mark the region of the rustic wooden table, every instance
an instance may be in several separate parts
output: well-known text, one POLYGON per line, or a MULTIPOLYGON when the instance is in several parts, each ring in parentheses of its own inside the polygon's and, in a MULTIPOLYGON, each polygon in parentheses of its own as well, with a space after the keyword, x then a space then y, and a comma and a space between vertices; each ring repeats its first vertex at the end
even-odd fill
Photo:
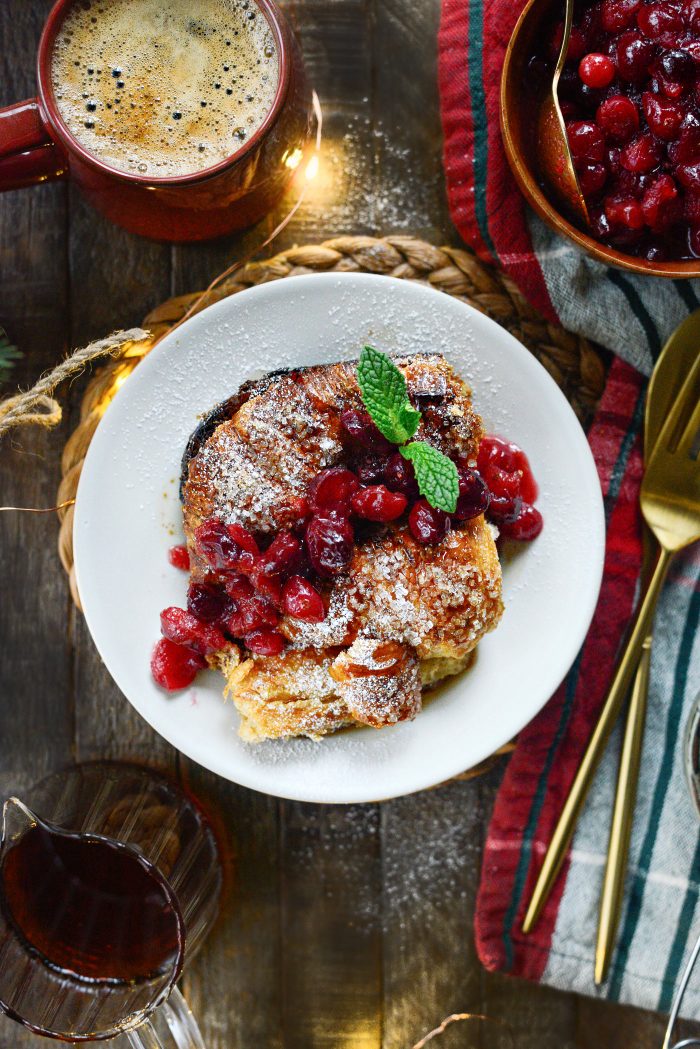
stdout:
MULTIPOLYGON (((190 783, 218 809, 228 829, 235 884, 216 929, 184 982, 210 1049, 349 1047, 353 1049, 409 1049, 448 1013, 471 1010, 510 1020, 519 1046, 540 1049, 654 1049, 661 1044, 661 1018, 484 973, 474 955, 472 921, 483 837, 500 772, 376 806, 324 807, 279 801, 224 782, 192 765, 152 732, 124 700, 102 665, 79 613, 74 610, 56 551, 57 522, 53 516, 0 514, 2 564, 0 612, 0 796, 22 788, 65 761, 101 757, 134 758, 161 765, 190 783)), ((290 0, 310 75, 324 105, 325 135, 321 173, 302 208, 275 246, 318 242, 335 234, 407 232, 440 243, 459 243, 447 213, 441 165, 441 139, 436 82, 436 40, 440 0, 290 0)), ((26 355, 11 381, 27 384, 70 348, 119 327, 135 324, 157 303, 174 294, 195 290, 265 236, 283 212, 242 237, 203 246, 173 247, 145 242, 106 223, 65 183, 5 194, 0 201, 0 322, 26 355)), ((3 444, 0 459, 0 503, 42 506, 54 503, 63 443, 75 422, 81 384, 68 392, 60 430, 18 433, 3 444)), ((51 0, 3 0, 0 4, 0 106, 33 95, 35 46, 51 0)), ((18 1049, 38 1040, 0 1016, 0 1049, 18 1049)), ((437 1043, 448 1049, 477 1044, 459 1024, 437 1043)), ((493 1045, 510 1046, 506 1034, 496 1034, 493 1045)))

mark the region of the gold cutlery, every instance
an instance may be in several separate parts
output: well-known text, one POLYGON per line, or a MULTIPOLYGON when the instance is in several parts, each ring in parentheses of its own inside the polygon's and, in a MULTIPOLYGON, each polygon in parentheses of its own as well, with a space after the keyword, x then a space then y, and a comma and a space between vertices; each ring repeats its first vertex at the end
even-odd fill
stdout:
MULTIPOLYGON (((596 947, 594 978, 598 986, 605 981, 614 947, 620 918, 635 805, 645 726, 649 672, 652 639, 650 634, 645 639, 628 709, 621 752, 605 870, 601 895, 596 947)), ((658 437, 668 412, 698 354, 700 343, 700 309, 683 321, 668 339, 656 364, 647 390, 644 429, 644 455, 648 458, 658 437)), ((644 557, 641 577, 643 586, 649 578, 658 550, 652 534, 644 525, 644 557)))
POLYGON ((640 658, 643 643, 649 632, 656 604, 673 555, 700 537, 700 467, 691 454, 694 439, 700 427, 700 358, 699 354, 667 416, 647 466, 640 494, 640 503, 645 520, 659 544, 660 554, 632 621, 631 630, 597 723, 573 782, 538 876, 523 924, 523 932, 530 932, 537 920, 560 869, 591 782, 621 708, 640 658))

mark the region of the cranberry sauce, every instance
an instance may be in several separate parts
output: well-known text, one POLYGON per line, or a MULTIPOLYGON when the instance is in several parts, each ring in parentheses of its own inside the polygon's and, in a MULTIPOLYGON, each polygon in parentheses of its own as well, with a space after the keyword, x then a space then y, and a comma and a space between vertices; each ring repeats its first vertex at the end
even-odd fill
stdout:
MULTIPOLYGON (((578 7, 570 40, 567 62, 560 81, 559 97, 574 161, 596 239, 625 252, 652 261, 700 258, 700 0, 602 0, 578 7)), ((552 31, 546 53, 532 60, 530 69, 538 77, 550 76, 562 36, 561 24, 552 31)))
MULTIPOLYGON (((366 411, 347 411, 341 417, 348 463, 323 470, 309 484, 294 531, 282 530, 272 538, 250 533, 244 527, 214 518, 202 522, 193 536, 197 554, 209 566, 206 579, 189 584, 186 610, 172 607, 161 612, 162 639, 156 644, 150 665, 155 681, 168 691, 188 687, 213 653, 225 651, 236 640, 257 656, 273 656, 282 653, 286 640, 278 628, 283 615, 310 623, 321 623, 326 615, 326 583, 348 570, 356 544, 392 522, 400 522, 419 544, 438 544, 451 530, 484 513, 507 539, 533 540, 542 529, 542 517, 533 504, 538 492, 525 454, 516 446, 497 437, 485 437, 481 443, 476 470, 464 460, 456 460, 460 489, 454 514, 445 513, 420 496, 412 465, 380 434, 366 411)), ((174 548, 169 557, 175 567, 184 567, 182 548, 174 548)))

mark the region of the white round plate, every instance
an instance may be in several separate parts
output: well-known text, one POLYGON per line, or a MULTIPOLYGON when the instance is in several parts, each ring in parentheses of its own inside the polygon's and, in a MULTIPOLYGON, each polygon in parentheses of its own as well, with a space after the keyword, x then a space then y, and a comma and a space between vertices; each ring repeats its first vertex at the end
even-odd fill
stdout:
POLYGON ((239 784, 280 797, 317 802, 364 802, 398 796, 435 785, 480 762, 512 737, 540 710, 567 672, 585 637, 599 592, 604 550, 604 523, 600 486, 586 438, 561 391, 532 355, 499 325, 454 298, 413 282, 365 274, 329 274, 298 277, 258 286, 212 305, 165 338, 138 367, 111 403, 92 440, 80 479, 75 516, 75 559, 79 589, 88 626, 107 668, 136 710, 174 746, 201 765, 239 784), (540 487, 544 529, 535 543, 525 545, 504 565, 504 616, 498 628, 481 642, 473 668, 442 686, 415 721, 376 731, 365 727, 343 731, 318 743, 306 739, 245 744, 237 737, 238 714, 222 697, 222 678, 209 671, 183 693, 165 694, 150 679, 149 661, 164 606, 185 604, 187 576, 168 565, 167 550, 182 537, 178 487, 180 460, 187 438, 205 412, 232 394, 244 380, 274 369, 356 358, 365 342, 388 352, 441 351, 470 384, 487 429, 514 440, 526 450, 540 487))

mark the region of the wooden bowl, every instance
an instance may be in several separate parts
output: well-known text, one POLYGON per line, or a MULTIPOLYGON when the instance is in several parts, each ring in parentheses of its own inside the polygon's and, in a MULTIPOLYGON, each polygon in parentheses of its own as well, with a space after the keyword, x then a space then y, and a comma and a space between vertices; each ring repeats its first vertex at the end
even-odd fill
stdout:
POLYGON ((527 63, 537 49, 544 28, 550 22, 554 5, 552 0, 529 0, 514 29, 506 51, 501 81, 500 112, 502 134, 507 158, 514 176, 526 200, 539 216, 558 233, 572 241, 595 259, 605 264, 640 274, 673 278, 700 277, 700 260, 653 262, 629 255, 602 244, 573 225, 546 196, 539 183, 534 128, 536 99, 525 89, 527 63))

